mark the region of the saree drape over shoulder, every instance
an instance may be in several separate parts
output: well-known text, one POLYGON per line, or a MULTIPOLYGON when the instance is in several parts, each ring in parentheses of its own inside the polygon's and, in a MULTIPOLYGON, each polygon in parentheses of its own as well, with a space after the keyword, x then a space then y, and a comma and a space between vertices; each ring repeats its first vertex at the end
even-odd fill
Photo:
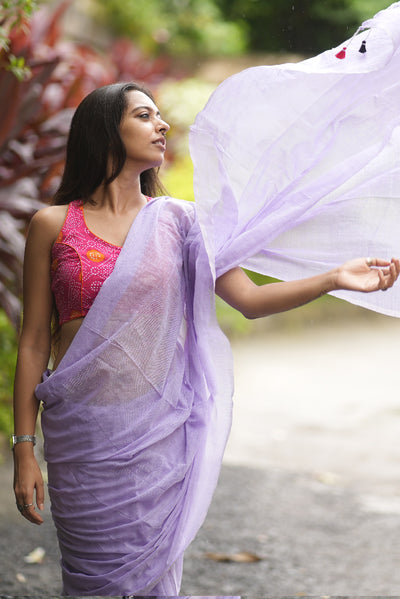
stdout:
MULTIPOLYGON (((215 487, 231 420, 232 372, 230 348, 214 317, 214 277, 239 264, 285 280, 317 273, 356 255, 387 257, 400 256, 400 2, 368 21, 367 54, 358 53, 359 35, 348 45, 346 60, 335 58, 339 48, 299 64, 250 69, 228 80, 218 88, 191 130, 191 151, 195 166, 196 205, 169 198, 157 198, 145 206, 136 218, 111 276, 106 280, 74 340, 55 373, 46 377, 35 392, 44 405, 42 420, 53 517, 57 527, 62 555, 64 592, 71 595, 179 595, 183 552, 202 524, 215 487)), ((349 300, 389 314, 400 315, 400 284, 383 294, 337 293, 349 300)))
POLYGON ((70 595, 96 595, 136 594, 178 595, 183 552, 203 521, 215 486, 231 419, 231 365, 227 341, 218 328, 212 308, 214 300, 212 276, 195 216, 193 204, 159 197, 144 207, 135 220, 112 274, 105 282, 73 342, 56 371, 37 387, 36 396, 45 404, 42 419, 52 512, 57 529, 62 556, 64 592, 70 595), (193 317, 193 310, 199 313, 198 320, 193 317))

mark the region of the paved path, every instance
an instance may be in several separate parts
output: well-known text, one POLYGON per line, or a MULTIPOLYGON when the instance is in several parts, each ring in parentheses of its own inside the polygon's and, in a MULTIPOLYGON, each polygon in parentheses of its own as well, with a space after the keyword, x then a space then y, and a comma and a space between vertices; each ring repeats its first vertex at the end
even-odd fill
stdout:
MULTIPOLYGON (((400 410, 397 378, 400 322, 383 320, 369 328, 349 327, 326 330, 313 328, 294 335, 281 335, 234 346, 236 370, 235 421, 218 488, 208 517, 196 540, 187 551, 182 594, 203 595, 241 595, 245 597, 310 596, 400 596, 400 506, 399 493, 400 449, 399 438, 400 410), (256 563, 221 563, 206 558, 205 554, 210 552, 234 555, 246 551, 262 558, 256 563)), ((49 513, 44 527, 29 526, 19 517, 9 490, 10 466, 8 462, 0 468, 0 595, 55 597, 60 589, 57 547, 49 513), (44 547, 46 555, 42 564, 28 566, 22 558, 38 546, 44 547)))
MULTIPOLYGON (((332 473, 341 484, 354 486, 366 493, 386 494, 394 500, 400 489, 399 479, 400 471, 400 393, 398 376, 400 372, 400 321, 376 315, 369 327, 365 322, 325 328, 311 326, 291 335, 276 334, 244 343, 233 344, 235 363, 235 392, 234 423, 226 454, 226 463, 265 468, 272 466, 293 471, 332 473)), ((400 514, 400 498, 397 508, 400 514)))
MULTIPOLYGON (((225 466, 209 517, 195 544, 188 550, 188 559, 200 556, 202 551, 249 551, 264 557, 262 561, 252 564, 204 564, 195 581, 203 582, 194 589, 246 595, 400 595, 400 442, 400 397, 398 380, 400 349, 400 321, 377 316, 370 324, 349 322, 344 326, 322 328, 310 326, 291 335, 275 335, 233 345, 236 372, 234 422, 225 458, 225 466)), ((184 580, 190 590, 191 575, 188 571, 184 580)))

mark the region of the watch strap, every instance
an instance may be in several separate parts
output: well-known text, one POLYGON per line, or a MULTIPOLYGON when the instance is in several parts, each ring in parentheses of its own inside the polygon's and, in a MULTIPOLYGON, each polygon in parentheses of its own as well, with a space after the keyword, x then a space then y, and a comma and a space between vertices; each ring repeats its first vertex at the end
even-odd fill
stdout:
POLYGON ((16 444, 23 442, 32 442, 34 446, 36 443, 36 436, 32 435, 12 435, 11 438, 11 445, 12 449, 14 448, 16 444))

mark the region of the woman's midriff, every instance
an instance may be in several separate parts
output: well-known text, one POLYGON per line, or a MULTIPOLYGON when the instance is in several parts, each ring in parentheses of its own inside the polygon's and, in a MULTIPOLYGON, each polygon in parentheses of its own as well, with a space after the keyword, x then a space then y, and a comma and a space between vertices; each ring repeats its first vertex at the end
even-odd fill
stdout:
POLYGON ((61 327, 59 344, 57 350, 56 357, 52 369, 55 370, 58 366, 73 340, 80 327, 84 320, 83 316, 82 318, 78 318, 65 323, 61 327))

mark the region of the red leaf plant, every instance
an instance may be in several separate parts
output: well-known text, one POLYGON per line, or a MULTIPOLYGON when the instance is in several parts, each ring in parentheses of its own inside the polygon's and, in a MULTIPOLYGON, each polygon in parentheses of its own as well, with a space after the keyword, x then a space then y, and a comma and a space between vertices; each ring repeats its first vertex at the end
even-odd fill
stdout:
POLYGON ((27 226, 34 212, 48 203, 56 188, 63 168, 66 139, 73 111, 80 101, 93 89, 113 82, 134 79, 154 89, 167 74, 171 75, 169 62, 165 58, 147 59, 130 41, 120 40, 114 43, 107 55, 102 54, 85 45, 62 39, 61 19, 69 3, 64 1, 52 13, 45 7, 35 13, 28 25, 13 30, 10 35, 10 48, 0 50, 0 301, 0 307, 4 309, 14 327, 19 330, 21 304, 23 256, 27 226), (16 56, 22 56, 31 73, 25 80, 19 81, 6 67, 7 52, 16 56))

